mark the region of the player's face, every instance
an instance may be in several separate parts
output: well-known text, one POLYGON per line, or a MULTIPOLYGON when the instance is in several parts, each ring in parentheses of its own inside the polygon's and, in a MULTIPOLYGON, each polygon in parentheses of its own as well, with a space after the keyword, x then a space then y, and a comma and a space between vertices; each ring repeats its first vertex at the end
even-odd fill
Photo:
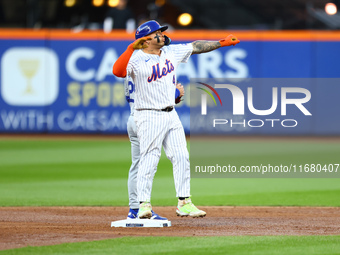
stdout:
POLYGON ((149 35, 149 37, 153 38, 152 39, 150 42, 150 44, 152 44, 156 46, 156 45, 159 46, 164 46, 165 40, 164 36, 161 31, 162 30, 158 30, 149 35))

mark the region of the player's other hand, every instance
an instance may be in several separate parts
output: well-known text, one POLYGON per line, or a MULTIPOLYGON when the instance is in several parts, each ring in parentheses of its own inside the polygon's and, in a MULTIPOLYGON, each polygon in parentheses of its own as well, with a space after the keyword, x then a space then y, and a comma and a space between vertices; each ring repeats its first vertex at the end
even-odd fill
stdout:
POLYGON ((240 42, 237 37, 231 34, 226 37, 227 38, 222 39, 219 41, 221 45, 221 47, 228 46, 234 45, 232 46, 234 46, 240 42))
POLYGON ((180 92, 180 93, 179 97, 183 97, 185 93, 183 85, 181 83, 177 83, 176 87, 180 92))
POLYGON ((143 43, 149 40, 153 40, 152 39, 151 37, 143 37, 141 38, 140 38, 135 41, 129 45, 129 47, 131 50, 142 49, 147 48, 148 46, 148 44, 143 43))
POLYGON ((183 85, 181 83, 177 83, 176 86, 176 88, 180 91, 180 95, 175 99, 175 103, 177 104, 181 102, 182 101, 182 97, 183 97, 185 93, 183 85))

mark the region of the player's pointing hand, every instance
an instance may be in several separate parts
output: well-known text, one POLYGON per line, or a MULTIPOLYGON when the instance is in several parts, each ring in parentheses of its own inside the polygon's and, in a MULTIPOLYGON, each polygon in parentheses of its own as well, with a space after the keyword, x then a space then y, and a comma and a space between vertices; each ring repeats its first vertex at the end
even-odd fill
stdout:
POLYGON ((220 40, 219 41, 221 45, 221 47, 228 46, 234 45, 232 46, 234 46, 240 42, 237 37, 231 34, 229 35, 225 38, 220 40))
POLYGON ((133 48, 133 50, 139 49, 143 49, 148 47, 148 44, 145 44, 143 43, 149 40, 153 40, 152 39, 151 37, 143 37, 141 38, 140 38, 135 41, 131 44, 128 46, 133 48))

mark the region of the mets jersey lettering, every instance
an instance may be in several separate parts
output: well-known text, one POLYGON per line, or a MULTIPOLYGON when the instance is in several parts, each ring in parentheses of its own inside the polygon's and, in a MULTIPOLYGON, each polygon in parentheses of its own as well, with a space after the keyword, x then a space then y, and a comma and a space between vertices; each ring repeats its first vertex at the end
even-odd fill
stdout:
POLYGON ((177 44, 177 45, 162 46, 160 55, 156 54, 150 54, 146 53, 142 50, 135 50, 130 60, 127 69, 127 75, 131 76, 134 85, 134 99, 135 109, 161 109, 175 105, 176 81, 176 72, 179 64, 187 62, 193 50, 192 44, 184 45, 177 44))
POLYGON ((174 67, 170 60, 166 59, 165 63, 166 65, 166 67, 163 67, 161 73, 160 70, 159 63, 156 64, 158 65, 153 65, 152 67, 153 71, 151 76, 149 77, 148 78, 148 82, 156 81, 156 79, 159 79, 165 76, 173 71, 174 71, 174 67))

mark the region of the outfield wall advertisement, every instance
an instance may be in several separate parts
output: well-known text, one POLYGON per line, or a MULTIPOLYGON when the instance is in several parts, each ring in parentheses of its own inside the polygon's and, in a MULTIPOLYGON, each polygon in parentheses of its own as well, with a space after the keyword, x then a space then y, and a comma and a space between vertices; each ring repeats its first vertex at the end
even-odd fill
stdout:
MULTIPOLYGON (((83 36, 68 32, 71 36, 52 36, 48 33, 40 34, 31 31, 7 36, 2 32, 0 36, 0 59, 1 63, 0 84, 1 89, 0 104, 0 132, 5 133, 91 133, 122 134, 126 133, 126 125, 130 112, 124 93, 123 80, 112 75, 112 65, 132 40, 134 35, 115 36, 115 34, 96 36, 83 36)), ((236 78, 240 79, 259 78, 335 78, 339 76, 340 42, 340 34, 330 34, 322 39, 304 37, 292 39, 286 36, 264 39, 250 36, 240 32, 241 43, 234 47, 225 47, 209 53, 191 56, 187 64, 181 64, 177 72, 177 80, 186 86, 186 99, 178 106, 177 110, 187 133, 190 129, 190 107, 197 107, 200 100, 190 100, 190 91, 196 88, 190 85, 190 78, 236 78)), ((313 129, 308 128, 297 131, 297 134, 340 134, 337 98, 339 94, 339 86, 327 86, 327 93, 321 93, 323 99, 317 100, 318 93, 312 94, 310 104, 312 111, 320 112, 321 120, 311 115, 307 122, 315 124, 313 129), (326 102, 318 106, 317 102, 326 102), (332 110, 328 109, 332 104, 332 110), (318 122, 323 120, 325 124, 318 122)), ((257 101, 264 105, 271 105, 271 98, 254 87, 254 93, 257 101)), ((197 35, 182 37, 173 34, 173 43, 185 43, 200 39, 197 35)), ((261 134, 272 133, 272 129, 261 128, 261 134)), ((251 129, 241 131, 248 134, 259 133, 251 129)), ((240 133, 237 129, 230 129, 228 133, 235 134, 240 133)), ((314 91, 323 90, 318 87, 314 91)))

